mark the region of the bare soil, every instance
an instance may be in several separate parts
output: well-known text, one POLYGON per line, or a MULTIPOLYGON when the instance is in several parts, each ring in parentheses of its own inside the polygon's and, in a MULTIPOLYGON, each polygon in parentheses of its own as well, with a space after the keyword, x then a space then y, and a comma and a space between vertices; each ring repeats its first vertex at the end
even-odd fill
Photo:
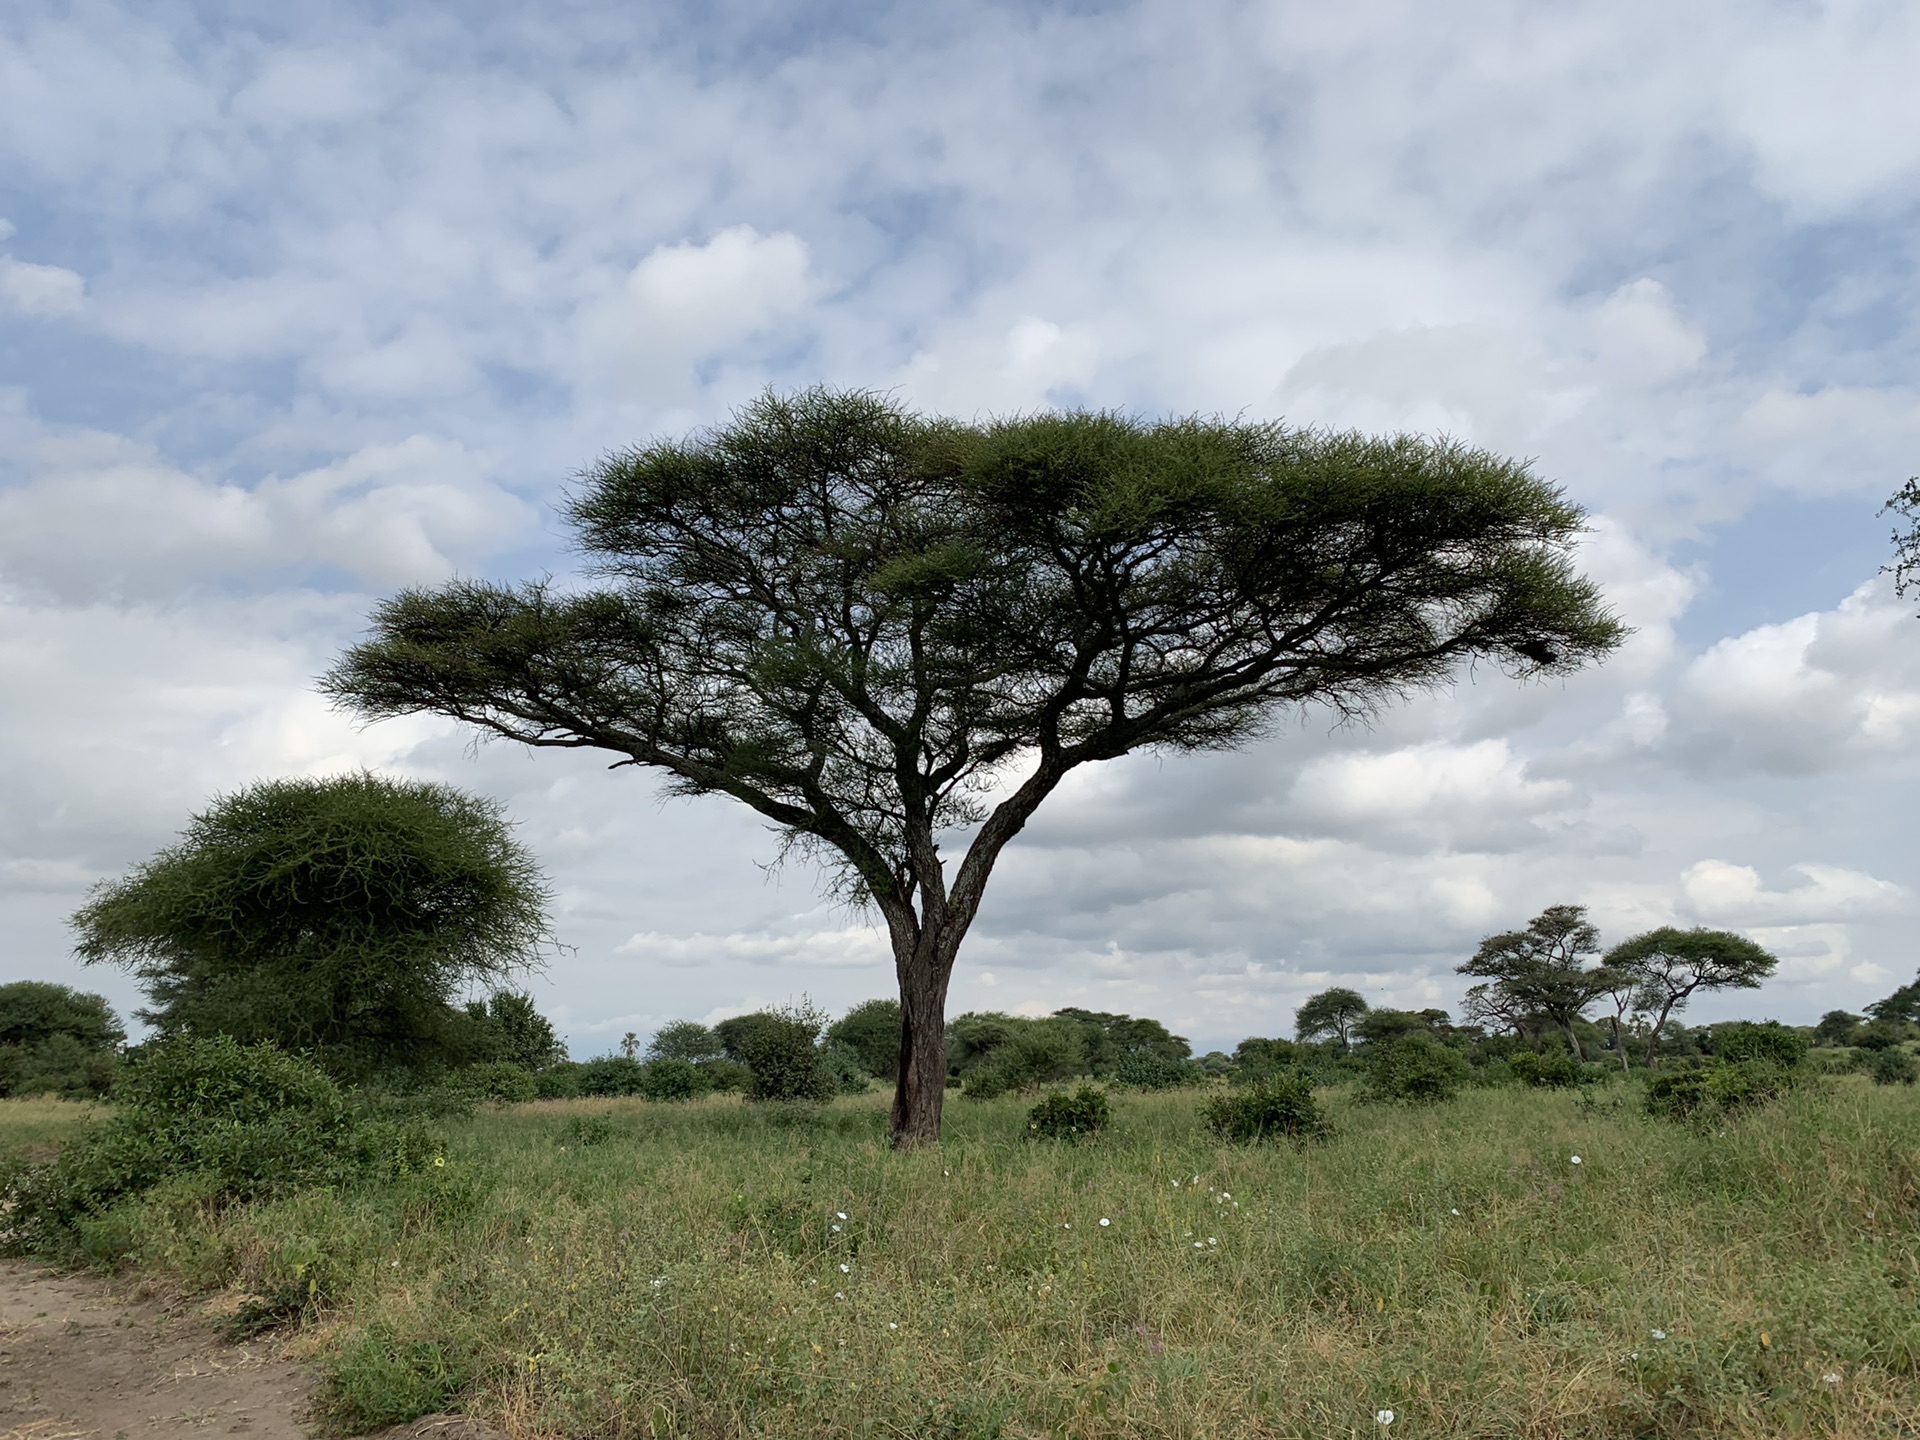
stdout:
POLYGON ((212 1332, 197 1307, 156 1297, 131 1298, 95 1277, 70 1275, 20 1263, 0 1262, 0 1440, 145 1440, 149 1437, 245 1435, 252 1440, 301 1440, 309 1386, 298 1364, 280 1355, 272 1340, 238 1345, 224 1343, 212 1332))

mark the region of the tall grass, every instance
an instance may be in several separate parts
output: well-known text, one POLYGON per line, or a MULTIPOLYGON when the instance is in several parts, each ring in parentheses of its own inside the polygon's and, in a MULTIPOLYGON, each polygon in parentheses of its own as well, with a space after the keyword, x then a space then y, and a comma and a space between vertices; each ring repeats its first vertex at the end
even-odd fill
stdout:
POLYGON ((1334 1138, 1309 1146, 1222 1147, 1203 1134, 1192 1094, 1118 1097, 1114 1129, 1091 1144, 1031 1144, 1018 1100, 950 1103, 946 1143, 915 1155, 885 1150, 883 1097, 846 1099, 821 1112, 779 1112, 720 1097, 685 1106, 618 1101, 547 1104, 489 1113, 455 1127, 444 1166, 405 1182, 214 1213, 187 1191, 161 1193, 88 1226, 82 1250, 94 1263, 154 1266, 307 1313, 330 1376, 324 1405, 335 1427, 361 1430, 453 1405, 493 1418, 515 1436, 1380 1437, 1376 1411, 1393 1410, 1392 1436, 1910 1435, 1920 1422, 1920 1096, 1850 1080, 1825 1082, 1711 1135, 1641 1119, 1627 1085, 1590 1096, 1486 1089, 1436 1109, 1360 1107, 1333 1096, 1334 1138))

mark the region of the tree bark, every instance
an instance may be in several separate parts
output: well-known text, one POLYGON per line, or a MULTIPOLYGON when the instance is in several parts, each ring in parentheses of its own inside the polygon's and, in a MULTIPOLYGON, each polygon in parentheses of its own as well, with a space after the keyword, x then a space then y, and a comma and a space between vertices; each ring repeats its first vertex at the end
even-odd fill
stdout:
POLYGON ((1579 1063, 1584 1063, 1584 1055, 1576 1032, 1572 1023, 1570 1022, 1565 1026, 1574 1057, 1579 1063))
POLYGON ((924 934, 913 945, 896 948, 896 963, 902 1014, 901 1057, 890 1123, 890 1138, 895 1149, 910 1149, 939 1140, 947 1076, 945 1005, 951 974, 951 959, 941 960, 958 948, 940 945, 941 936, 924 934))

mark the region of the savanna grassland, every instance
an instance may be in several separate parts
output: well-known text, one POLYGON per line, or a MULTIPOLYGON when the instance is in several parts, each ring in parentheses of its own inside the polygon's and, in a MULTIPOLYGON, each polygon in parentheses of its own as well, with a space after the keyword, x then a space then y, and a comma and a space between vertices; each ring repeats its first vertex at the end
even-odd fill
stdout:
MULTIPOLYGON (((1914 1435, 1920 1423, 1920 1093, 1831 1077, 1713 1132, 1647 1120, 1623 1081, 1577 1093, 1483 1088, 1437 1108, 1369 1106, 1328 1095, 1336 1132, 1325 1144, 1229 1147, 1202 1132, 1194 1093, 1116 1096, 1114 1129, 1082 1145, 1026 1141, 1023 1101, 949 1101, 946 1142, 908 1155, 886 1149, 884 1097, 860 1095, 817 1110, 782 1110, 720 1096, 681 1105, 615 1100, 538 1103, 446 1122, 443 1159, 407 1178, 221 1209, 175 1181, 84 1225, 76 1258, 224 1293, 236 1327, 293 1324, 325 1373, 322 1423, 349 1433, 452 1407, 493 1419, 514 1436, 1026 1437, 1382 1436, 1415 1437, 1914 1435)), ((84 1122, 75 1104, 0 1101, 0 1143, 48 1146, 84 1122)))

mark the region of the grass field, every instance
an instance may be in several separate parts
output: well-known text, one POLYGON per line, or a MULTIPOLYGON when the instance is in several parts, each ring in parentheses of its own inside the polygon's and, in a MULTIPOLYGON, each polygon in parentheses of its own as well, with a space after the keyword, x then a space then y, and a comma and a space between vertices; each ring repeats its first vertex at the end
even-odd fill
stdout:
MULTIPOLYGON (((1201 1134, 1195 1095, 1117 1096, 1115 1131, 1079 1148, 1023 1141, 1023 1103, 949 1101, 948 1140, 934 1151, 895 1156, 883 1147, 884 1097, 855 1097, 811 1115, 764 1110, 724 1097, 675 1107, 635 1101, 563 1102, 496 1111, 450 1125, 445 1163, 408 1182, 215 1213, 176 1187, 91 1225, 84 1243, 94 1264, 144 1267, 257 1300, 247 1314, 305 1305, 335 1427, 356 1431, 450 1406, 492 1418, 514 1435, 1007 1437, 1915 1435, 1920 1422, 1920 1093, 1833 1078, 1713 1135, 1641 1119, 1627 1084, 1589 1094, 1483 1089, 1432 1111, 1361 1106, 1331 1095, 1336 1137, 1316 1147, 1223 1148, 1201 1134)), ((0 1136, 47 1141, 50 1104, 3 1103, 0 1136)))

